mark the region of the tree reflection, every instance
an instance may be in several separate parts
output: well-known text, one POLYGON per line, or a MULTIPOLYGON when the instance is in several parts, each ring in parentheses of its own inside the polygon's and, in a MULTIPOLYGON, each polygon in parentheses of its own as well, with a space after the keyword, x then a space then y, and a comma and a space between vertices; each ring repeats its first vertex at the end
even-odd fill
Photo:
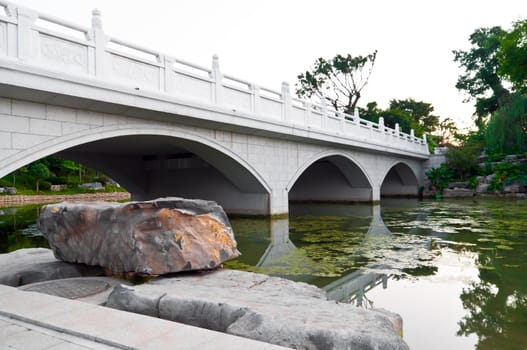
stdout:
POLYGON ((480 250, 480 281, 471 283, 470 287, 464 289, 460 297, 463 305, 468 313, 459 323, 458 335, 465 335, 476 334, 480 340, 476 349, 524 349, 527 344, 527 335, 525 331, 527 327, 527 290, 525 280, 525 270, 527 266, 527 255, 515 248, 515 252, 508 251, 508 254, 497 253, 496 250, 480 250))

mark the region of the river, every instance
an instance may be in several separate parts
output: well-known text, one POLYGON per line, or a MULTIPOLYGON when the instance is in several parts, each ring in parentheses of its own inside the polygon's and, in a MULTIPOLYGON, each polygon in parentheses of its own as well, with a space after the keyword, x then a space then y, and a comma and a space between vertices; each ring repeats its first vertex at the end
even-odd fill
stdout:
MULTIPOLYGON (((527 201, 482 199, 429 201, 420 201, 408 199, 382 200, 381 206, 351 205, 291 204, 289 219, 274 220, 249 218, 230 218, 242 256, 236 260, 225 263, 225 267, 269 274, 309 283, 325 288, 331 298, 366 308, 386 308, 403 316, 404 338, 412 349, 527 349, 527 201)), ((27 247, 47 246, 46 240, 40 235, 35 223, 39 206, 0 209, 0 253, 27 247)))

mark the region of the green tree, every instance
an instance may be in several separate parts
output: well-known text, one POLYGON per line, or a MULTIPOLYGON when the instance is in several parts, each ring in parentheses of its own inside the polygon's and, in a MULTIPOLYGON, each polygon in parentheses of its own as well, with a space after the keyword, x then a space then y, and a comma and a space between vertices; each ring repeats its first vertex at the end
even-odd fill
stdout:
POLYGON ((299 98, 311 98, 315 96, 329 104, 336 110, 352 114, 357 105, 358 100, 360 99, 362 90, 367 84, 373 68, 376 59, 377 51, 365 56, 338 55, 328 60, 323 58, 319 58, 315 61, 314 68, 298 75, 298 81, 296 85, 296 93, 299 98))
POLYGON ((527 96, 518 93, 512 95, 509 103, 494 113, 491 117, 488 124, 485 135, 486 143, 489 153, 512 154, 521 153, 527 151, 527 96))
POLYGON ((485 127, 482 130, 472 131, 465 135, 457 134, 454 136, 460 145, 456 146, 451 145, 446 154, 446 164, 452 171, 455 178, 459 180, 464 180, 478 174, 480 170, 478 163, 478 158, 484 149, 485 147, 485 127))
POLYGON ((501 46, 501 40, 507 34, 500 26, 489 28, 480 28, 473 32, 469 39, 472 45, 471 49, 467 51, 457 50, 453 51, 454 55, 454 59, 465 72, 459 76, 456 84, 456 88, 466 92, 469 96, 466 102, 475 99, 475 105, 476 125, 479 129, 484 125, 487 117, 507 103, 510 95, 510 91, 504 87, 502 79, 498 74, 499 63, 498 52, 501 46))
POLYGON ((411 98, 408 98, 404 100, 390 100, 389 110, 394 112, 407 122, 405 123, 402 120, 398 123, 403 124, 408 124, 409 128, 414 130, 416 135, 421 136, 424 134, 430 134, 438 128, 439 124, 439 117, 433 114, 434 108, 431 104, 421 101, 416 101, 411 98))
POLYGON ((49 169, 45 164, 41 162, 37 162, 37 163, 32 164, 29 169, 29 175, 30 175, 35 178, 36 184, 36 189, 37 193, 39 193, 39 189, 40 181, 44 180, 50 177, 51 173, 49 169))
POLYGON ((376 102, 369 102, 366 106, 366 108, 363 108, 359 107, 359 113, 361 118, 367 120, 377 123, 379 119, 383 114, 384 113, 382 109, 378 108, 378 103, 376 102))
POLYGON ((498 73, 513 84, 515 90, 521 93, 527 93, 527 20, 514 22, 512 30, 503 35, 498 53, 499 65, 498 73))
POLYGON ((438 140, 438 144, 441 146, 452 144, 456 138, 458 133, 458 129, 456 123, 450 118, 446 118, 440 122, 436 133, 438 140))

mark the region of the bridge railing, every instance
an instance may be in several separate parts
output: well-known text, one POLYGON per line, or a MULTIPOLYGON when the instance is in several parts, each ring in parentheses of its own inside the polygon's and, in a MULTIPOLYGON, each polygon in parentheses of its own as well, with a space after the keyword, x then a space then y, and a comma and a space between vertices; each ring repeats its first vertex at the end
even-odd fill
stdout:
POLYGON ((401 131, 397 124, 394 129, 385 126, 382 117, 377 124, 360 118, 357 111, 352 115, 344 114, 324 104, 317 104, 291 96, 289 84, 284 82, 280 91, 275 91, 229 75, 221 74, 217 55, 213 57, 211 68, 201 66, 128 42, 107 36, 103 31, 100 11, 93 11, 91 28, 87 28, 0 0, 0 56, 30 65, 41 67, 47 70, 87 77, 120 85, 123 89, 153 91, 200 104, 210 105, 253 118, 286 123, 351 139, 373 143, 428 155, 426 137, 420 138, 415 136, 413 130, 408 134, 401 131))

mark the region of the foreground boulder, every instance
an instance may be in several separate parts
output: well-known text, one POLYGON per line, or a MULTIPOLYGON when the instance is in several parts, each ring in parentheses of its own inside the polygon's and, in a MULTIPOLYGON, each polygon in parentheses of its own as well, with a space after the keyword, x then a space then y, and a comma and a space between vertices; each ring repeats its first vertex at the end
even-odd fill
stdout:
POLYGON ((40 248, 29 248, 27 249, 21 249, 10 253, 0 254, 0 284, 16 287, 33 283, 66 278, 104 275, 104 268, 93 266, 89 266, 82 264, 73 264, 57 260, 50 249, 40 248))
POLYGON ((396 314, 381 310, 368 310, 327 300, 324 292, 319 288, 306 284, 254 273, 230 270, 219 270, 210 272, 179 275, 171 278, 159 278, 139 286, 117 286, 109 296, 107 306, 119 309, 143 314, 284 346, 301 349, 409 349, 398 333, 402 334, 402 319, 396 314))
POLYGON ((190 270, 213 269, 225 261, 239 256, 237 245, 228 220, 222 208, 214 202, 199 200, 188 200, 180 198, 164 198, 151 201, 123 203, 98 202, 72 203, 67 202, 44 206, 39 219, 39 228, 47 238, 56 257, 64 261, 103 266, 111 273, 136 272, 155 275, 190 270))

